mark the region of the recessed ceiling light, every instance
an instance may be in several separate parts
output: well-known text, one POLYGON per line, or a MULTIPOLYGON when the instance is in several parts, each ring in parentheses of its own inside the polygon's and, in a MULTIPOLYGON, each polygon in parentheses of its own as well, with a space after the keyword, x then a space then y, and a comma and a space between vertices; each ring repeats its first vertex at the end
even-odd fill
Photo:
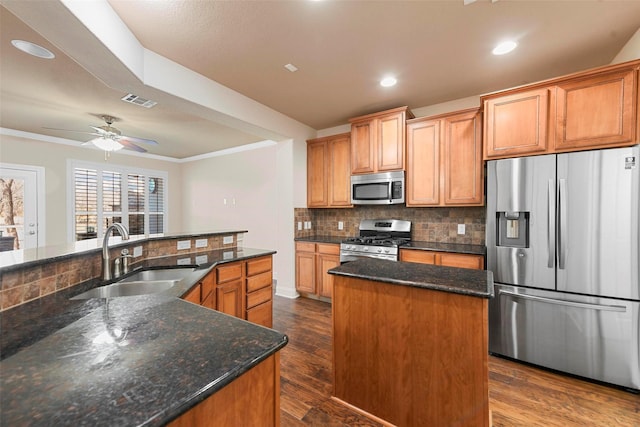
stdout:
POLYGON ((290 63, 289 63, 285 65, 284 64, 284 69, 285 68, 292 73, 297 71, 299 69, 296 66, 290 63))
POLYGON ((29 54, 40 58, 47 59, 52 59, 56 57, 52 52, 45 48, 36 44, 29 42, 21 40, 12 40, 11 42, 13 46, 22 51, 29 54))
POLYGON ((397 79, 391 76, 387 76, 380 81, 380 85, 384 87, 389 87, 393 86, 397 83, 397 79))
POLYGON ((517 43, 514 41, 506 41, 497 45, 491 52, 495 55, 502 55, 508 53, 512 51, 517 47, 517 43))

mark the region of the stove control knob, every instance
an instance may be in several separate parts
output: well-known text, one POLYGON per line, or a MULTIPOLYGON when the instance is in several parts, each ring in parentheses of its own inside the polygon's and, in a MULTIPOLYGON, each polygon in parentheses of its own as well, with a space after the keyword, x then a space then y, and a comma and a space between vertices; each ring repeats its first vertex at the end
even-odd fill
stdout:
POLYGON ((383 252, 382 251, 382 248, 378 248, 377 251, 379 253, 383 252))
POLYGON ((385 253, 388 253, 386 254, 390 253, 390 249, 386 248, 385 251, 385 253))
POLYGON ((365 246, 363 250, 364 252, 368 252, 369 248, 365 246))

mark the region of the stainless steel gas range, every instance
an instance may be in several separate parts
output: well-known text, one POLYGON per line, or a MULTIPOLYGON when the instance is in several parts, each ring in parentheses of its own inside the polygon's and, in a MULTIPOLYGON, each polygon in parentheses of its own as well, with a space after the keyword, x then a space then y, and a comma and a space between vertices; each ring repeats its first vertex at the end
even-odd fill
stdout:
POLYGON ((376 258, 397 261, 399 254, 399 247, 411 240, 411 221, 391 219, 386 219, 368 220, 366 219, 361 221, 359 228, 359 235, 355 237, 351 237, 343 240, 340 246, 340 262, 343 263, 355 260, 361 258, 376 258))

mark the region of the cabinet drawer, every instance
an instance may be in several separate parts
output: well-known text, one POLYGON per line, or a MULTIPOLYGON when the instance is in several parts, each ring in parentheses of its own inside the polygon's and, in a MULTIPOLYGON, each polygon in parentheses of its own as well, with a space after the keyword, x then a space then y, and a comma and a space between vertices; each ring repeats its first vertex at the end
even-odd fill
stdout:
POLYGON ((240 279, 242 276, 242 270, 243 266, 242 263, 234 263, 232 264, 224 265, 216 268, 216 283, 222 283, 233 280, 240 279))
POLYGON ((400 261, 407 262, 421 263, 428 264, 436 264, 435 253, 426 251, 418 250, 404 249, 400 249, 400 261))
POLYGON ((253 323, 264 326, 268 328, 272 328, 273 309, 273 305, 271 300, 264 303, 254 307, 246 310, 246 320, 253 323))
POLYGON ((253 276, 260 273, 267 272, 272 270, 272 257, 270 256, 268 257, 264 257, 247 261, 247 273, 246 271, 247 276, 253 276))
POLYGON ((447 253, 442 253, 437 256, 439 265, 462 268, 475 269, 483 270, 484 265, 484 257, 480 255, 465 254, 447 253))
POLYGON ((296 242, 296 251, 305 252, 315 252, 315 243, 303 242, 296 242))
POLYGON ((318 253, 334 255, 339 255, 340 249, 339 245, 337 244, 317 244, 317 251, 318 253))
POLYGON ((260 304, 272 300, 272 287, 270 286, 265 288, 264 288, 247 294, 247 308, 251 308, 256 306, 260 304))
POLYGON ((247 278, 247 292, 252 292, 270 285, 272 284, 272 271, 266 271, 266 272, 247 278))

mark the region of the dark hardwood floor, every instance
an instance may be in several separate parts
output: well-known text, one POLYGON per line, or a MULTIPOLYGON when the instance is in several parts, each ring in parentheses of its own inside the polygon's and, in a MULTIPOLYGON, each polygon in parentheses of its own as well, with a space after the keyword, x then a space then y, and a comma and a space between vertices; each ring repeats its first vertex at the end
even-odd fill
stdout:
MULTIPOLYGON (((489 395, 494 427, 515 426, 560 426, 564 427, 581 426, 610 426, 640 427, 640 396, 614 388, 600 385, 553 373, 496 357, 489 357, 489 395)), ((304 298, 291 300, 275 296, 273 328, 288 335, 290 342, 281 352, 281 427, 311 426, 348 427, 380 425, 330 400, 332 387, 331 324, 331 304, 304 298)))

